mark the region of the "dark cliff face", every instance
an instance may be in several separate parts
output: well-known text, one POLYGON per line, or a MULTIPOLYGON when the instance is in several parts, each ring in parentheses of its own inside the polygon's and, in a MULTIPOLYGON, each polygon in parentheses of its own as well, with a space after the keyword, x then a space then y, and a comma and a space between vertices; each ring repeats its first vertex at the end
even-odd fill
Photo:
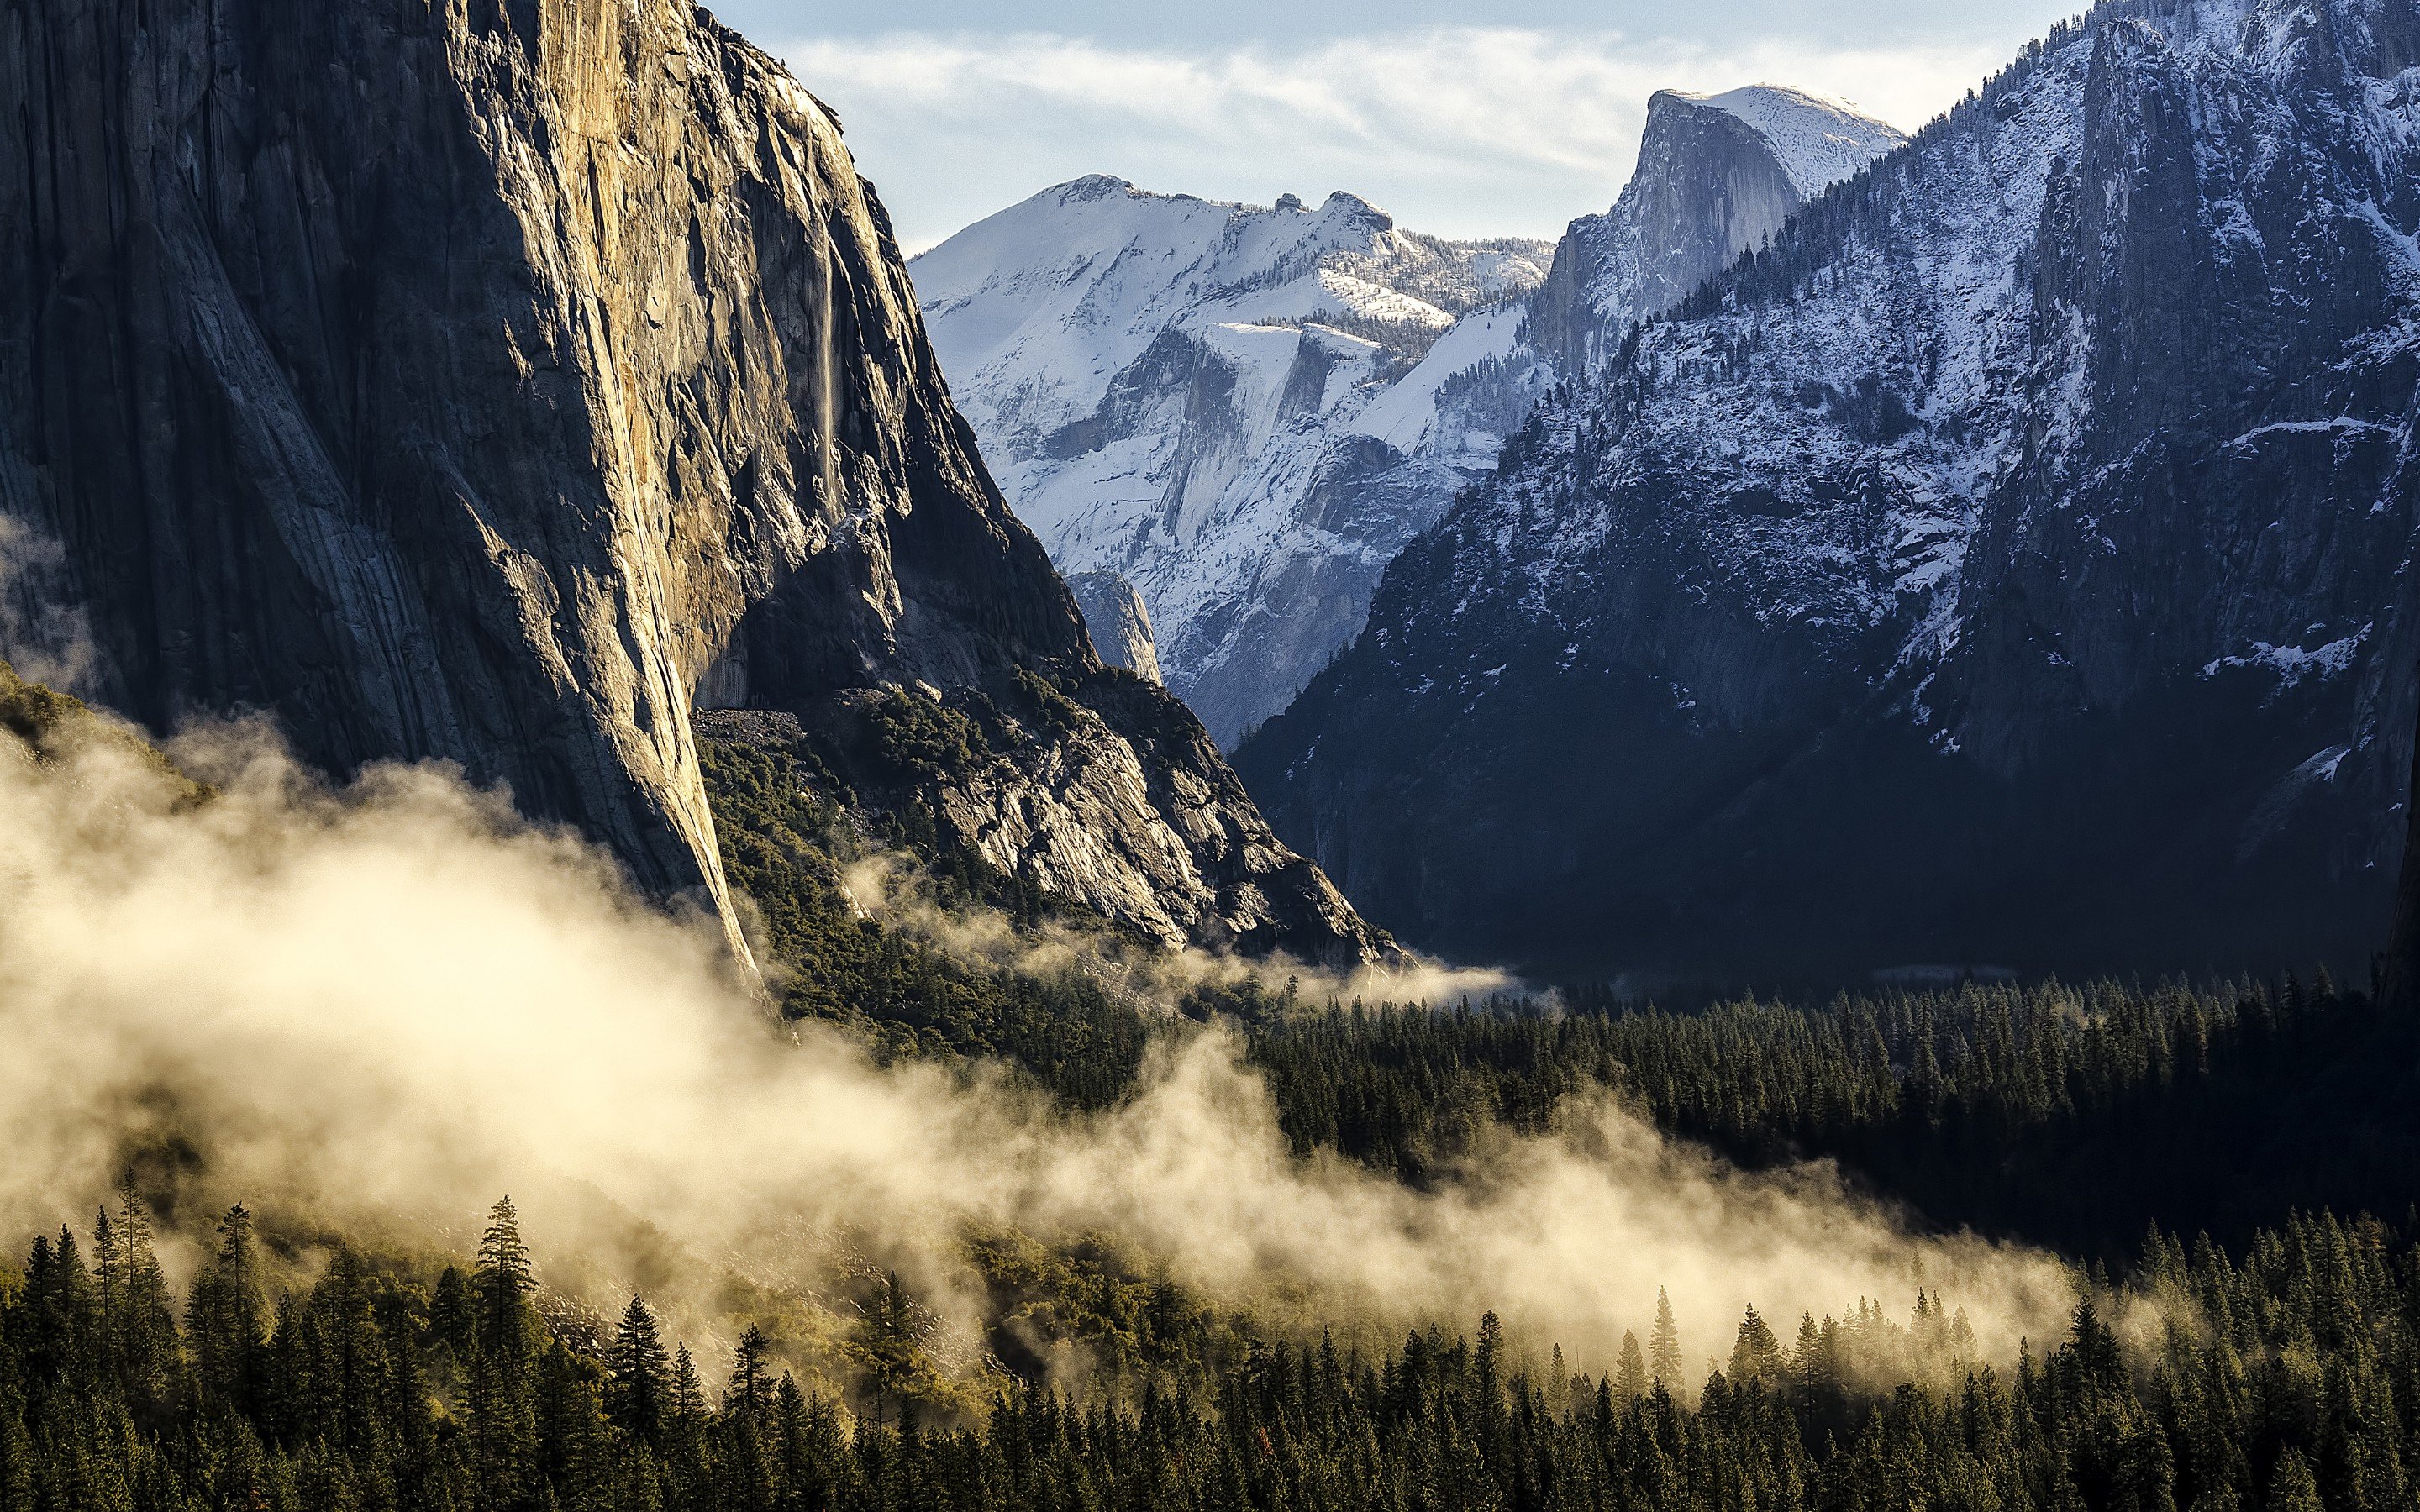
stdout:
MULTIPOLYGON (((2380 959, 2379 997, 2381 1005, 2406 1013, 2420 1010, 2420 815, 2410 815, 2404 825, 2405 843, 2388 933, 2380 959)), ((2420 763, 2416 763, 2407 793, 2420 791, 2420 763)), ((2415 736, 2414 750, 2420 752, 2420 736, 2415 736)))
POLYGON ((1238 761, 1281 830, 1320 856, 1376 918, 1421 944, 1565 967, 1825 979, 1921 961, 2071 970, 2358 964, 2382 935, 2402 837, 2420 628, 2409 593, 2420 212, 2412 10, 2381 0, 2112 6, 2059 34, 1908 148, 1795 215, 1773 247, 1612 353, 1600 385, 1540 412, 1498 473, 1390 568, 1363 639, 1238 761))
MULTIPOLYGON (((16 538, 57 543, 31 594, 80 609, 97 649, 85 690, 157 729, 195 710, 268 709, 310 758, 341 771, 379 758, 445 758, 611 845, 647 888, 725 896, 689 717, 693 703, 812 710, 872 687, 946 703, 1026 677, 1075 688, 1098 673, 1072 601, 1033 539, 1009 516, 945 393, 881 207, 856 174, 832 116, 768 58, 681 0, 354 0, 311 5, 183 0, 132 9, 90 0, 0 0, 0 502, 16 538)), ((1108 905, 1132 904, 1162 930, 1234 935, 1222 917, 1265 913, 1264 875, 1306 873, 1239 797, 1217 841, 1181 838, 1149 799, 1124 801, 1089 846, 1108 905)), ((1053 735, 1054 748, 1216 789, 1224 768, 1125 729, 1115 709, 1053 735)), ((1308 931, 1352 953, 1359 927, 1340 903, 1308 931)), ((1039 763, 1045 787, 1086 762, 1039 763)))

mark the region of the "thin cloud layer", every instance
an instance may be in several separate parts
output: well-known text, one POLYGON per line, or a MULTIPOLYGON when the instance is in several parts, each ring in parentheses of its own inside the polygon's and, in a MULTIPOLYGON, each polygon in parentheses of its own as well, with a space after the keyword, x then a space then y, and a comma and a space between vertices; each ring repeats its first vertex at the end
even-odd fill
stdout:
POLYGON ((1572 217, 1606 207, 1632 168, 1649 95, 1665 86, 1711 91, 1772 81, 1842 98, 1906 128, 1939 113, 1985 76, 2017 41, 1842 49, 1768 39, 1719 50, 1702 44, 1507 27, 1462 27, 1328 40, 1292 50, 1254 45, 1209 53, 1116 47, 1073 37, 897 34, 869 39, 806 39, 778 45, 798 76, 840 111, 861 167, 881 186, 908 244, 921 247, 1043 186, 1094 171, 1121 175, 1151 188, 1266 203, 1287 191, 1311 198, 1347 188, 1392 209, 1407 225, 1443 235, 1556 235, 1572 217))

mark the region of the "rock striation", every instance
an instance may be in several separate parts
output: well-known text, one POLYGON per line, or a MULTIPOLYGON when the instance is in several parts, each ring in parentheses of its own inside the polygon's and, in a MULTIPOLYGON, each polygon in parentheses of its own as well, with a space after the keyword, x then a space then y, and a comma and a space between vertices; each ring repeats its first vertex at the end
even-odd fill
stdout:
POLYGON ((1917 962, 2071 970, 2360 965, 2382 933, 2407 800, 2420 625, 2411 595, 2415 397, 2420 378, 2420 20, 2400 0, 2126 0, 2062 27, 1910 145, 1795 214, 1766 249, 1606 353, 1597 379, 1546 404, 1507 448, 1498 472, 1397 560, 1356 646, 1238 758, 1282 832, 1324 860, 1376 918, 1423 946, 1572 968, 1830 980, 1917 962))
MULTIPOLYGON (((307 757, 340 772, 380 759, 443 759, 609 845, 653 892, 697 891, 731 917, 690 717, 698 706, 821 712, 877 694, 932 704, 1059 697, 1080 710, 1062 727, 1032 726, 1014 778, 984 767, 984 801, 1025 826, 992 850, 1012 867, 1050 853, 1094 902, 1167 937, 1239 938, 1279 931, 1315 953, 1360 954, 1369 936, 1319 875, 1278 844, 1181 709, 1141 684, 1074 705, 1100 672, 1069 593, 995 489, 944 388, 882 208, 851 162, 835 118, 777 64, 684 0, 336 0, 300 8, 263 0, 0 0, 0 521, 48 552, 8 594, 19 627, 37 600, 89 627, 80 690, 157 730, 197 711, 269 710, 307 757)), ((941 806, 957 773, 931 772, 926 799, 941 806)))

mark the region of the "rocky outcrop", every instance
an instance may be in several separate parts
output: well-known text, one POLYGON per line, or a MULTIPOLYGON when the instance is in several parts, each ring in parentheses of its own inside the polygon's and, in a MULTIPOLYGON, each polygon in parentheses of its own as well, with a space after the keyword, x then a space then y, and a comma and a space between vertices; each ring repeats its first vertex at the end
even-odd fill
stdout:
POLYGON ((1318 868, 1280 845, 1189 712, 1157 687, 1122 671, 1101 669, 1078 684, 1059 687, 1029 674, 1004 686, 943 694, 868 688, 821 702, 804 712, 703 711, 698 723, 705 736, 806 755, 839 779, 848 802, 945 870, 961 856, 1115 919, 1165 945, 1195 944, 1257 955, 1276 951, 1340 969, 1395 953, 1389 942, 1373 936, 1318 868))
POLYGON ((1601 383, 1543 409, 1499 471, 1395 563, 1357 645, 1238 759, 1282 833, 1321 858, 1375 918, 1423 946, 1575 969, 1832 979, 1915 962, 2083 970, 2361 965, 2383 932, 2408 793, 2420 619, 2410 594, 2420 332, 2420 22, 2389 0, 2128 0, 2061 29, 1909 147, 1794 215, 1771 246, 1607 355, 1601 383))
POLYGON ((1156 685, 1163 681, 1156 651, 1155 636, 1146 606, 1130 582, 1116 573, 1095 571, 1070 575, 1066 580, 1083 616, 1098 655, 1106 665, 1133 672, 1156 685))
MULTIPOLYGON (((156 729, 199 710, 269 709, 309 758, 341 771, 379 758, 445 759, 613 847, 646 888, 726 900, 690 723, 693 705, 819 711, 879 691, 940 702, 1017 683, 1080 689, 1100 674, 1068 592, 994 488, 943 387, 881 207, 856 173, 832 116, 772 61, 683 0, 338 0, 301 8, 260 0, 171 0, 132 10, 94 0, 0 0, 0 517, 57 548, 39 587, 89 625, 85 691, 156 729)), ((1197 854, 1206 804, 1232 834, 1260 824, 1214 756, 1162 739, 1160 694, 1140 691, 1085 728, 1086 763, 1126 761, 1149 808, 1180 788, 1210 796, 1109 834, 1060 834, 1083 820, 1046 747, 1001 794, 1051 844, 1095 847, 1162 932, 1232 938, 1265 924, 1264 877, 1298 864, 1275 845, 1197 854)), ((1366 938, 1346 910, 1301 925, 1348 953, 1366 938)))

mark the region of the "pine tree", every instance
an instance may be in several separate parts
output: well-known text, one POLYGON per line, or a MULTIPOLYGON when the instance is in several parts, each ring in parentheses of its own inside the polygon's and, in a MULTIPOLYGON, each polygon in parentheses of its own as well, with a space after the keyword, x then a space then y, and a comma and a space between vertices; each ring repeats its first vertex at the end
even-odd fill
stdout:
POLYGON ((537 1389, 538 1450, 551 1504, 563 1512, 606 1512, 619 1464, 611 1447, 607 1426, 594 1380, 568 1350, 551 1344, 540 1351, 537 1389))
POLYGON ((428 1308, 429 1332, 433 1340, 446 1346, 458 1361, 467 1361, 474 1349, 478 1328, 477 1313, 470 1283, 457 1267, 449 1264, 441 1273, 433 1290, 428 1308))
POLYGON ((810 1405, 786 1371, 777 1390, 774 1408, 775 1455, 779 1479, 784 1493, 784 1506, 821 1507, 836 1504, 835 1470, 841 1458, 838 1437, 830 1412, 820 1401, 810 1405))
POLYGON ((525 1305, 535 1288, 530 1258, 519 1227, 517 1210, 508 1195, 494 1206, 480 1246, 473 1288, 476 1309, 476 1342, 481 1351, 494 1358, 515 1361, 524 1360, 531 1342, 525 1305))
POLYGON ((1777 1338, 1754 1307, 1750 1304, 1737 1332, 1728 1369, 1734 1384, 1758 1380, 1771 1381, 1779 1378, 1783 1362, 1782 1352, 1777 1338))
POLYGON ((608 1409, 613 1425, 634 1441, 660 1452, 671 1385, 667 1357, 660 1341, 657 1320, 642 1297, 634 1295, 623 1314, 611 1354, 612 1381, 608 1396, 608 1409))
POLYGON ((266 1341, 264 1303, 258 1277, 253 1221, 247 1210, 240 1203, 229 1210, 217 1227, 221 1242, 210 1264, 196 1280, 189 1297, 187 1328, 202 1396, 215 1410, 241 1413, 251 1408, 258 1357, 266 1341))
POLYGON ((155 1420, 172 1410, 172 1397, 179 1388, 182 1364, 169 1289, 154 1253, 148 1214, 131 1170, 123 1174, 116 1189, 119 1201, 117 1222, 99 1226, 97 1247, 107 1251, 104 1319, 117 1372, 131 1408, 155 1420))
POLYGON ((481 1244, 471 1290, 474 1310, 474 1335, 469 1363, 472 1457, 480 1512, 535 1512, 544 1500, 545 1483, 536 1473, 539 1443, 528 1297, 534 1287, 527 1252, 519 1229, 517 1212, 508 1196, 495 1206, 481 1244))
POLYGON ((703 1422, 708 1415, 702 1384, 685 1342, 677 1346, 671 1401, 673 1424, 693 1427, 703 1422))
POLYGON ((96 1210, 93 1237, 94 1294, 103 1326, 114 1327, 116 1319, 121 1315, 124 1286, 121 1251, 116 1229, 107 1207, 103 1205, 96 1210))
POLYGON ((920 1335, 914 1304, 895 1272, 890 1272, 873 1297, 856 1331, 856 1344, 877 1398, 888 1397, 903 1404, 916 1395, 930 1369, 922 1354, 920 1335))
POLYGON ((770 1407, 772 1383, 768 1365, 771 1343, 759 1326, 749 1323, 735 1350, 735 1365, 724 1393, 723 1409, 726 1415, 737 1414, 761 1427, 770 1407))
POLYGON ((2314 1476, 2304 1456, 2296 1449, 2288 1446, 2281 1455, 2273 1473, 2267 1512, 2326 1512, 2314 1476))
POLYGON ((665 1427, 665 1464, 673 1490, 672 1504, 681 1507, 704 1507, 709 1492, 705 1437, 711 1419, 701 1381, 685 1343, 676 1346, 668 1416, 665 1427))
POLYGON ((1477 1410, 1472 1431, 1484 1463, 1493 1468, 1506 1464, 1510 1458, 1509 1427, 1502 1380, 1503 1332, 1498 1317, 1491 1310, 1481 1318, 1478 1346, 1473 1358, 1472 1391, 1477 1410))
POLYGON ((1812 1414, 1823 1404, 1825 1396, 1832 1385, 1833 1364, 1828 1340, 1809 1310, 1803 1313, 1790 1362, 1795 1406, 1802 1413, 1812 1414))
POLYGON ((1649 1341, 1649 1366, 1652 1381, 1676 1393, 1684 1385, 1684 1368, 1679 1335, 1667 1290, 1659 1287, 1657 1308, 1649 1341))
POLYGON ((767 1365, 770 1343, 759 1328, 751 1323, 736 1348, 734 1367, 724 1396, 715 1442, 714 1471, 718 1506, 736 1512, 755 1512, 771 1504, 775 1461, 772 1415, 775 1394, 767 1365))
POLYGON ((1626 1329, 1623 1335, 1614 1389, 1618 1396, 1625 1402, 1643 1396, 1651 1387, 1652 1380, 1635 1332, 1626 1329))

